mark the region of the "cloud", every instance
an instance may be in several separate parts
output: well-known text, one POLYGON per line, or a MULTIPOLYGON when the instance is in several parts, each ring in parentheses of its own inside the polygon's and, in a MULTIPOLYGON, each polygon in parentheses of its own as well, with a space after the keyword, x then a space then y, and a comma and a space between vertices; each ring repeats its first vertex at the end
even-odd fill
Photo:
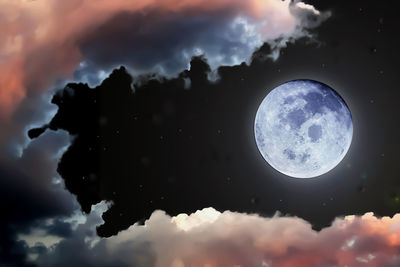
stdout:
POLYGON ((300 2, 292 4, 288 1, 273 1, 250 1, 245 5, 236 1, 232 1, 227 5, 208 9, 200 8, 195 3, 177 12, 172 10, 159 8, 135 11, 126 11, 117 13, 97 29, 83 39, 81 45, 83 53, 87 60, 101 68, 106 68, 121 63, 131 67, 134 72, 160 72, 167 75, 173 75, 186 68, 192 56, 203 54, 208 58, 211 68, 215 69, 222 65, 237 65, 244 61, 248 63, 254 50, 260 47, 266 42, 273 46, 275 60, 279 50, 289 42, 305 36, 311 37, 308 30, 317 26, 328 17, 330 13, 321 13, 311 6, 300 2))
POLYGON ((72 200, 70 194, 63 189, 63 184, 56 180, 59 177, 56 171, 57 162, 60 154, 69 143, 69 138, 66 133, 53 133, 49 132, 44 134, 43 139, 34 140, 24 151, 23 155, 19 158, 13 158, 3 159, 0 163, 0 170, 1 174, 0 185, 0 197, 2 204, 7 203, 13 203, 12 207, 7 207, 3 211, 10 210, 10 215, 13 214, 15 218, 23 220, 38 217, 44 214, 52 215, 62 211, 62 213, 69 214, 72 210, 72 200), (26 209, 22 214, 18 211, 26 209))
POLYGON ((27 234, 32 227, 36 226, 38 220, 44 220, 48 218, 55 218, 55 224, 51 227, 47 227, 46 231, 54 235, 58 235, 62 237, 68 236, 69 232, 68 225, 57 220, 58 216, 70 216, 75 209, 79 208, 79 206, 74 198, 65 190, 62 182, 60 182, 56 170, 57 162, 61 152, 69 142, 69 138, 66 133, 53 133, 49 132, 44 134, 42 139, 33 141, 25 149, 22 157, 5 157, 4 153, 0 155, 0 266, 25 266, 25 257, 27 252, 27 248, 22 242, 17 239, 18 234, 27 234))
POLYGON ((320 12, 310 5, 300 2, 273 0, 218 0, 214 1, 198 0, 193 1, 161 0, 116 1, 76 0, 68 1, 46 0, 38 1, 18 0, 14 1, 0 0, 0 74, 1 95, 0 100, 0 114, 6 117, 13 113, 24 98, 33 96, 49 89, 56 80, 71 78, 81 62, 86 62, 98 71, 111 69, 117 64, 126 64, 135 72, 159 71, 165 74, 174 75, 186 68, 192 55, 205 54, 214 69, 222 65, 234 65, 249 60, 254 50, 265 42, 270 43, 277 50, 288 42, 303 37, 310 37, 309 30, 317 26, 331 14, 327 12, 320 12), (279 38, 279 42, 273 42, 279 38))
POLYGON ((84 243, 86 229, 94 229, 93 222, 100 223, 94 214, 90 215, 92 224, 88 223, 80 226, 73 237, 62 241, 50 250, 40 255, 37 262, 39 266, 66 266, 73 262, 75 266, 95 265, 100 266, 135 266, 157 267, 210 266, 330 266, 398 266, 400 262, 400 213, 391 218, 385 217, 379 218, 370 213, 360 216, 350 216, 335 219, 331 226, 316 233, 308 222, 296 217, 275 216, 270 218, 264 218, 254 214, 248 214, 226 211, 221 213, 212 208, 206 208, 189 215, 183 214, 173 217, 160 210, 154 212, 143 226, 135 225, 113 237, 101 240, 92 247, 84 243))

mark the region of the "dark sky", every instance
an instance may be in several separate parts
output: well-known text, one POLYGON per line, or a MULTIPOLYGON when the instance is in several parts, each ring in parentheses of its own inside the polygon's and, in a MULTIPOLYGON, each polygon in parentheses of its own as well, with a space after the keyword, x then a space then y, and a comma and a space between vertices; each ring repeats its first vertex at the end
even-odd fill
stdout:
MULTIPOLYGON (((306 1, 318 10, 331 11, 333 15, 312 31, 316 39, 303 38, 287 45, 276 61, 264 58, 272 51, 267 43, 256 51, 250 64, 220 67, 218 81, 209 81, 210 68, 207 57, 193 57, 189 69, 172 78, 131 75, 124 67, 118 67, 97 87, 81 83, 70 83, 53 95, 52 102, 58 108, 57 113, 42 127, 28 133, 37 143, 52 131, 64 130, 68 132, 71 142, 58 164, 58 169, 67 190, 76 196, 82 210, 88 214, 92 206, 105 199, 114 203, 103 215, 104 223, 96 232, 103 237, 114 235, 139 221, 143 223, 155 210, 163 210, 172 216, 182 213, 191 213, 206 207, 212 207, 220 211, 229 210, 244 213, 256 213, 266 217, 272 216, 278 211, 285 215, 297 216, 306 220, 317 230, 329 226, 336 217, 372 212, 380 216, 392 216, 400 210, 399 145, 400 127, 398 123, 398 64, 400 60, 398 30, 400 26, 395 8, 387 3, 376 1, 306 1), (349 107, 353 116, 354 132, 352 144, 345 158, 335 169, 319 177, 310 179, 294 179, 277 172, 264 161, 256 146, 253 134, 254 118, 259 104, 272 89, 285 82, 293 79, 313 79, 329 85, 341 95, 349 107), (184 85, 190 78, 190 88, 184 85)), ((15 240, 18 232, 38 224, 37 219, 71 214, 72 204, 51 203, 53 191, 39 197, 38 193, 18 184, 14 186, 9 177, 22 175, 3 171, 0 167, 0 175, 6 177, 1 183, 2 228, 0 250, 0 262, 3 257, 6 266, 19 266, 28 248, 15 240), (25 204, 38 213, 23 212, 25 204)), ((85 40, 82 48, 101 53, 109 53, 100 44, 104 41, 100 30, 85 40)), ((97 60, 99 65, 122 66, 125 62, 119 59, 125 48, 124 44, 110 63, 106 57, 97 60)), ((37 144, 20 166, 28 166, 40 149, 51 151, 51 144, 37 144)), ((57 236, 71 236, 69 228, 60 222, 59 229, 67 229, 57 236)), ((67 137, 54 136, 52 142, 65 145, 67 137)), ((77 72, 76 77, 85 77, 77 72)))

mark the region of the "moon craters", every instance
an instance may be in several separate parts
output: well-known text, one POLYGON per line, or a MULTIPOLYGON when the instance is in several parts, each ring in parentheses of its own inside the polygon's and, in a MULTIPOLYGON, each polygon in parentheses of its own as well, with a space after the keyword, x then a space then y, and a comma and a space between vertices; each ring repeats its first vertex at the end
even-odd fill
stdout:
POLYGON ((308 135, 311 139, 311 142, 316 142, 321 138, 322 134, 322 127, 320 125, 312 124, 308 129, 308 135))
POLYGON ((311 80, 295 80, 281 85, 270 92, 261 104, 257 112, 254 128, 257 146, 263 157, 273 168, 286 175, 298 178, 309 178, 319 176, 333 169, 343 158, 347 152, 351 143, 353 132, 352 117, 347 105, 339 95, 327 85, 311 80))

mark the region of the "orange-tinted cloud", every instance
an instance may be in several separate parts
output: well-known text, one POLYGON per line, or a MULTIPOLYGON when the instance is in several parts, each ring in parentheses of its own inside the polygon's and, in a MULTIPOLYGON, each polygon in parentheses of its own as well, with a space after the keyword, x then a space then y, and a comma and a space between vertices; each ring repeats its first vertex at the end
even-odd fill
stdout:
POLYGON ((144 227, 134 226, 107 241, 110 251, 120 249, 123 244, 122 240, 139 240, 146 239, 152 243, 157 255, 157 266, 276 266, 280 267, 295 266, 393 266, 400 263, 400 214, 393 217, 378 218, 369 213, 361 217, 355 216, 336 219, 331 226, 319 232, 314 231, 309 223, 296 217, 283 217, 263 218, 257 215, 251 215, 231 212, 227 211, 222 213, 217 212, 213 209, 205 209, 189 216, 181 215, 172 218, 159 211, 153 214, 144 227))
POLYGON ((12 110, 18 102, 25 97, 26 93, 23 83, 23 76, 24 74, 22 70, 23 64, 23 58, 16 57, 6 63, 8 64, 0 64, 0 114, 8 114, 12 110))
MULTIPOLYGON (((198 18, 212 21, 203 25, 208 29, 192 29, 201 32, 201 36, 192 35, 193 42, 178 44, 150 62, 154 65, 141 69, 133 63, 130 69, 144 71, 162 69, 171 66, 182 69, 196 50, 207 54, 211 47, 202 47, 202 42, 198 48, 194 41, 215 37, 204 32, 213 32, 213 23, 220 23, 224 16, 232 21, 238 18, 233 35, 222 37, 221 46, 228 40, 236 45, 232 48, 238 55, 236 59, 231 53, 215 57, 215 51, 223 51, 223 47, 219 48, 217 43, 213 43, 214 52, 210 52, 210 58, 222 58, 214 64, 236 64, 248 59, 251 50, 265 42, 271 41, 278 37, 296 38, 305 35, 306 19, 299 13, 307 12, 316 16, 321 16, 313 7, 300 3, 290 5, 290 1, 270 0, 251 0, 247 1, 237 0, 138 0, 134 1, 116 0, 72 0, 68 1, 50 0, 0 0, 0 70, 0 116, 4 118, 12 114, 24 98, 36 95, 50 88, 56 79, 69 79, 82 60, 105 62, 110 64, 130 64, 130 60, 122 60, 118 56, 106 62, 101 57, 115 57, 112 53, 100 54, 87 58, 82 47, 92 33, 98 31, 100 27, 122 12, 133 14, 142 14, 144 18, 139 32, 132 32, 132 35, 148 31, 145 36, 151 35, 153 30, 155 35, 159 34, 160 26, 154 26, 150 20, 146 21, 146 14, 156 10, 160 16, 175 16, 183 14, 188 18, 210 13, 210 17, 204 16, 198 18), (176 53, 177 50, 186 55, 175 56, 165 65, 160 64, 164 61, 163 56, 176 53), (180 63, 175 66, 173 60, 180 57, 180 63)), ((165 39, 167 46, 180 33, 172 33, 171 40, 165 39)), ((118 25, 111 26, 118 32, 118 25)), ((177 23, 185 24, 185 20, 177 23)), ((223 36, 225 32, 218 33, 223 36)))
POLYGON ((93 222, 100 224, 100 219, 95 220, 94 212, 88 217, 88 223, 80 226, 71 239, 66 239, 38 259, 39 266, 50 266, 47 264, 70 263, 71 255, 79 254, 74 250, 87 251, 74 260, 75 264, 87 264, 99 266, 118 264, 125 266, 148 267, 237 267, 241 266, 266 267, 352 266, 386 266, 400 266, 400 213, 391 218, 387 217, 379 218, 370 213, 360 216, 348 216, 344 218, 337 218, 330 227, 325 228, 319 232, 313 230, 308 222, 296 217, 275 216, 271 218, 264 218, 257 215, 226 211, 221 213, 212 208, 207 208, 190 215, 182 214, 175 217, 170 217, 162 211, 155 211, 143 226, 135 225, 113 237, 100 240, 93 246, 93 238, 84 234, 89 228, 93 229, 93 222), (87 240, 86 244, 77 240, 87 240), (76 243, 85 247, 76 247, 76 243))

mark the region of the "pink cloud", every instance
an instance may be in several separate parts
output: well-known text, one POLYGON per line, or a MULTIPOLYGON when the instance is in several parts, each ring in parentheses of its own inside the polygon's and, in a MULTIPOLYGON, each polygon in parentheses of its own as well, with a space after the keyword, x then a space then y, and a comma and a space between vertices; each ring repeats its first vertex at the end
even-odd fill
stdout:
MULTIPOLYGON (((285 217, 277 216, 270 218, 264 218, 257 215, 231 212, 227 211, 220 213, 211 208, 207 208, 190 215, 180 215, 172 218, 161 211, 157 211, 146 221, 145 226, 133 226, 106 241, 108 250, 112 254, 123 249, 129 251, 129 242, 141 241, 145 240, 151 243, 156 255, 156 266, 171 266, 175 267, 186 266, 276 266, 280 267, 293 266, 400 266, 400 213, 391 218, 387 217, 379 218, 370 213, 360 216, 348 216, 344 218, 337 218, 332 225, 319 232, 314 231, 309 223, 297 217, 285 217)), ((129 264, 129 256, 125 261, 129 264)))
MULTIPOLYGON (((222 55, 218 58, 225 59, 215 63, 216 67, 220 64, 236 64, 248 59, 253 49, 265 42, 271 41, 278 37, 296 38, 306 35, 304 24, 308 20, 298 12, 300 10, 319 17, 324 17, 311 6, 299 3, 290 5, 290 1, 270 0, 266 1, 256 0, 245 1, 237 0, 216 0, 212 1, 202 0, 138 0, 134 1, 82 0, 61 1, 55 0, 18 0, 12 1, 0 0, 0 63, 0 116, 7 117, 11 115, 26 96, 33 96, 49 89, 56 79, 69 79, 85 56, 80 45, 85 38, 114 16, 122 12, 139 13, 145 14, 155 10, 159 11, 161 16, 169 16, 173 14, 189 14, 193 17, 199 14, 211 14, 211 16, 230 16, 233 24, 236 18, 241 18, 240 27, 240 33, 228 37, 239 44, 243 43, 242 48, 247 51, 238 51, 239 56, 234 61, 231 55, 222 55)), ((189 58, 196 51, 208 52, 207 47, 196 47, 191 46, 182 48, 189 58)), ((153 62, 156 66, 163 59, 159 58, 153 62)), ((151 30, 151 21, 147 21, 151 30)), ((156 28, 154 34, 158 34, 156 28)), ((156 69, 145 69, 145 71, 156 69)))
POLYGON ((348 216, 335 219, 331 225, 318 232, 313 230, 310 223, 300 218, 277 215, 267 218, 257 215, 225 211, 221 213, 212 208, 207 208, 188 215, 184 214, 172 217, 159 210, 154 212, 143 226, 134 225, 112 237, 100 239, 88 234, 95 230, 95 226, 101 224, 101 214, 106 209, 105 202, 94 207, 85 224, 81 224, 70 238, 66 239, 55 245, 45 254, 40 255, 36 262, 40 267, 53 266, 63 263, 66 267, 70 263, 97 266, 111 266, 117 263, 123 266, 148 267, 255 267, 306 267, 315 266, 322 267, 345 266, 360 267, 364 266, 389 267, 400 267, 400 213, 392 217, 377 217, 370 213, 360 216, 348 216))

